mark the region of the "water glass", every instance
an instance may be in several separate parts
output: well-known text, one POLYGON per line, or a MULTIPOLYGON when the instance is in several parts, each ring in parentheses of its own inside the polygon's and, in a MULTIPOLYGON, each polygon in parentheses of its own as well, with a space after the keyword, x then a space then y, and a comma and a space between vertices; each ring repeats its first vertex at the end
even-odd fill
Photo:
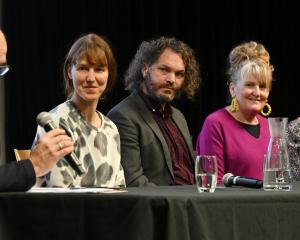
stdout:
POLYGON ((195 167, 195 171, 196 185, 199 192, 210 192, 210 193, 214 192, 217 184, 217 163, 216 156, 200 155, 196 157, 195 167))

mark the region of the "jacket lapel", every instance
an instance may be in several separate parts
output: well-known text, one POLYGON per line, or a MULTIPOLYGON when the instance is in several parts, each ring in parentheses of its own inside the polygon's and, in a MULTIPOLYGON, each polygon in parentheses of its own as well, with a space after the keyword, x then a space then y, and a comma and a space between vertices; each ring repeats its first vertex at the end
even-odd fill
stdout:
POLYGON ((139 113, 144 120, 147 125, 151 128, 154 133, 158 138, 161 144, 164 154, 167 165, 170 172, 174 180, 171 156, 166 142, 162 133, 160 129, 152 115, 152 114, 146 106, 145 104, 137 92, 133 92, 132 94, 136 100, 136 104, 138 108, 139 112, 139 113))
POLYGON ((192 163, 194 166, 195 158, 195 154, 194 149, 193 149, 191 144, 190 143, 192 142, 191 137, 189 133, 188 129, 186 129, 186 125, 185 122, 181 122, 185 119, 182 118, 182 116, 179 116, 176 111, 173 110, 172 118, 176 124, 185 141, 186 145, 188 148, 191 159, 193 159, 192 163))

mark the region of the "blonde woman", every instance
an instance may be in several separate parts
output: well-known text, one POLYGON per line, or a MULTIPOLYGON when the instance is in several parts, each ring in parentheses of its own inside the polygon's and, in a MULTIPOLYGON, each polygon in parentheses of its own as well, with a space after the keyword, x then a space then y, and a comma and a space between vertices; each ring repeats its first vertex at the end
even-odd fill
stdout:
POLYGON ((197 150, 198 154, 216 155, 218 163, 218 182, 220 183, 224 174, 229 172, 235 175, 260 179, 262 179, 263 175, 262 168, 263 156, 267 151, 270 136, 269 131, 268 122, 265 116, 271 113, 271 107, 267 102, 271 88, 273 67, 270 63, 270 57, 268 52, 262 44, 253 41, 243 43, 233 48, 229 55, 229 67, 228 72, 229 78, 228 83, 230 95, 232 100, 230 105, 218 110, 207 117, 198 138, 197 145, 197 150))

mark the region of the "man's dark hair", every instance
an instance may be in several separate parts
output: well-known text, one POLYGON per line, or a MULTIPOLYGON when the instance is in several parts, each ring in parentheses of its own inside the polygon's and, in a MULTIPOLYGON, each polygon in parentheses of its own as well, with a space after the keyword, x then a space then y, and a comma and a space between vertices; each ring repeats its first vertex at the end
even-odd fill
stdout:
POLYGON ((188 98, 192 98, 196 92, 199 87, 201 82, 199 66, 196 60, 194 55, 194 51, 185 43, 174 38, 159 37, 160 38, 149 41, 142 42, 137 51, 134 58, 131 62, 127 71, 124 79, 125 89, 131 91, 139 89, 140 86, 144 79, 142 75, 142 70, 144 66, 152 66, 156 62, 163 52, 164 50, 168 48, 180 55, 182 57, 185 67, 185 77, 183 86, 181 92, 185 93, 188 98))

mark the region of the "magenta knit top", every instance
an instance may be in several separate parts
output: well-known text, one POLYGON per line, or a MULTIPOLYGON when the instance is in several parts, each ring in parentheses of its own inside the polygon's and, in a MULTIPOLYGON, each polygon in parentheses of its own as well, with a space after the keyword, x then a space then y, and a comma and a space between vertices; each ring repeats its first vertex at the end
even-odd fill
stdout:
POLYGON ((216 155, 218 164, 218 183, 222 183, 222 178, 225 173, 231 173, 236 176, 240 176, 261 179, 263 178, 263 158, 266 153, 270 138, 269 128, 267 119, 259 115, 256 115, 260 125, 260 134, 258 138, 256 138, 249 133, 241 124, 230 115, 224 107, 211 114, 206 118, 201 131, 198 137, 196 149, 198 154, 207 155, 216 155))

